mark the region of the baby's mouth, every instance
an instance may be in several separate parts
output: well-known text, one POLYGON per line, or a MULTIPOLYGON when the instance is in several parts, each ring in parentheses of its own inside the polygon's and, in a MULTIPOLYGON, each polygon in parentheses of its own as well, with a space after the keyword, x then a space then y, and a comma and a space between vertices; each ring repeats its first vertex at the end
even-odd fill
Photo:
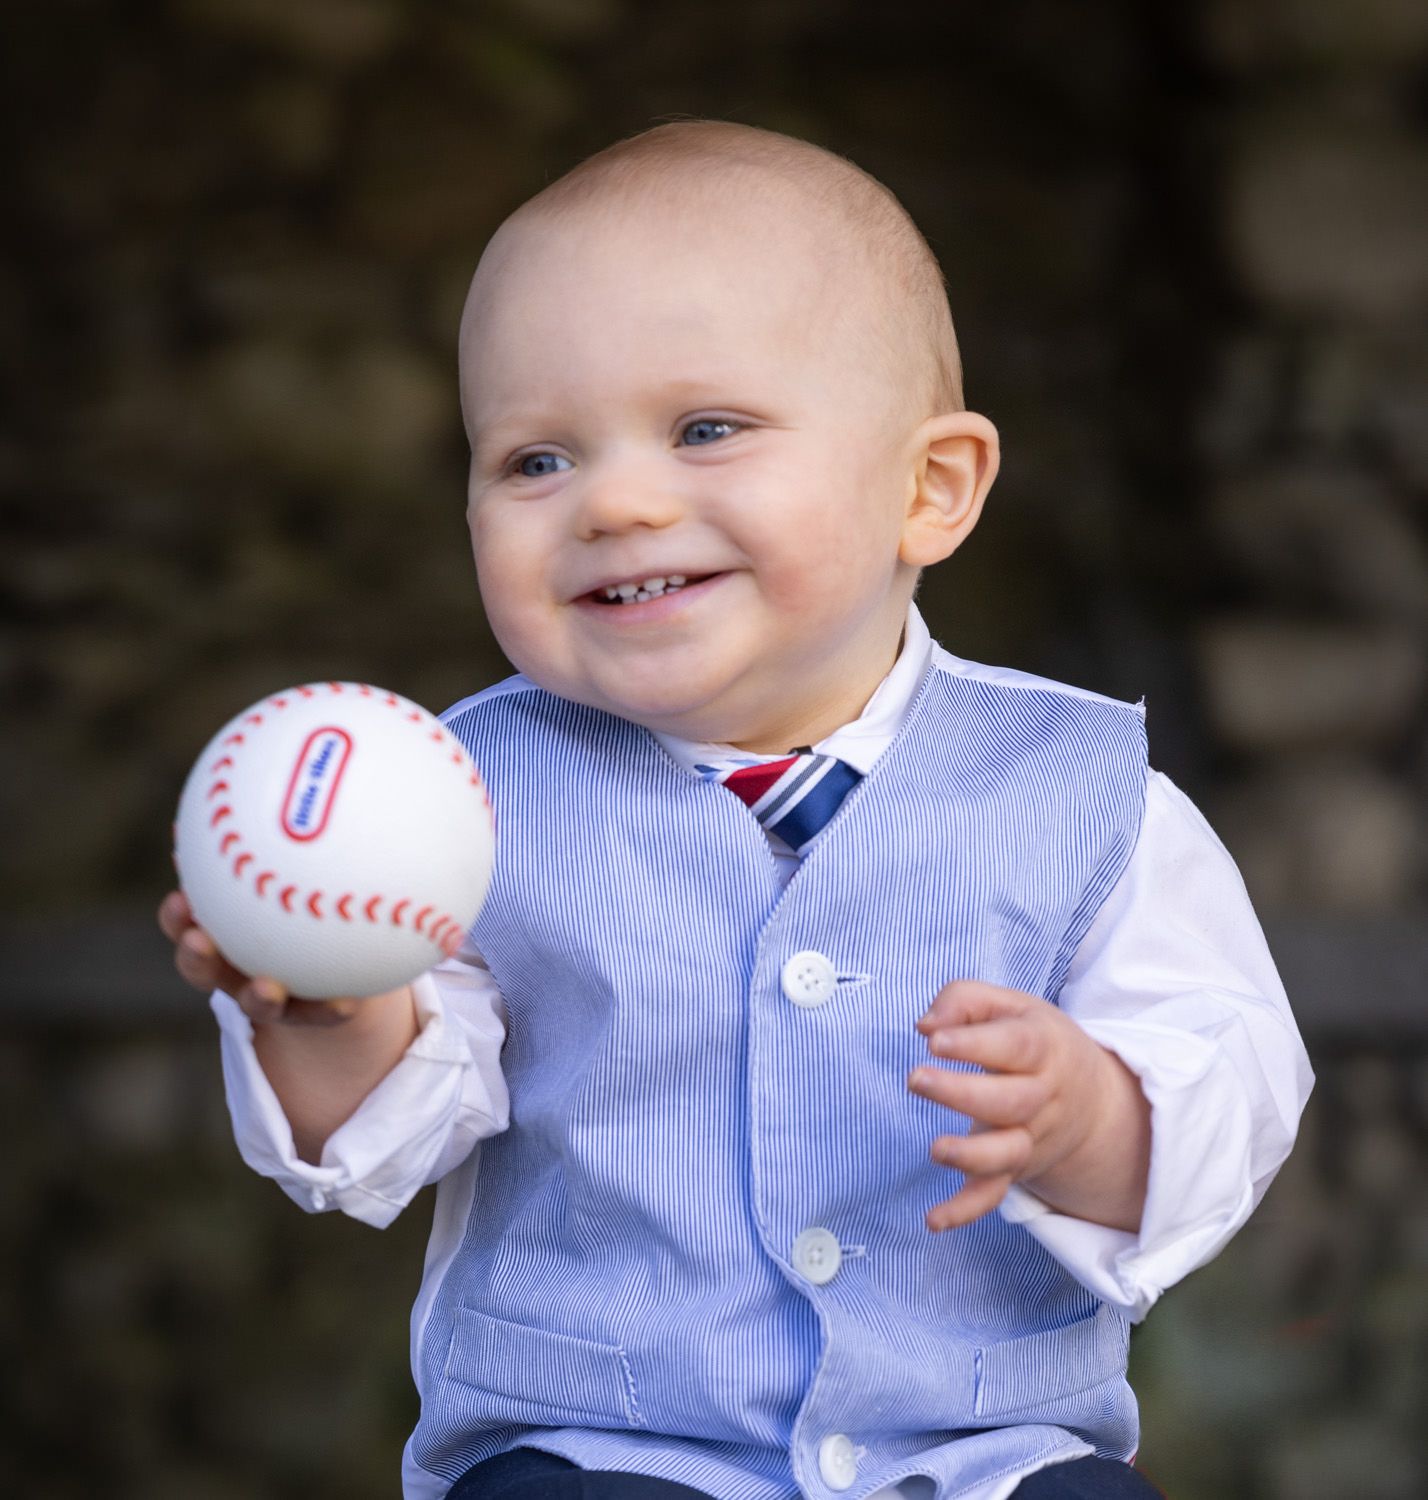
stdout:
POLYGON ((601 604, 622 605, 644 602, 680 590, 688 584, 701 582, 704 578, 687 575, 674 574, 647 578, 603 587, 594 591, 591 597, 601 604))

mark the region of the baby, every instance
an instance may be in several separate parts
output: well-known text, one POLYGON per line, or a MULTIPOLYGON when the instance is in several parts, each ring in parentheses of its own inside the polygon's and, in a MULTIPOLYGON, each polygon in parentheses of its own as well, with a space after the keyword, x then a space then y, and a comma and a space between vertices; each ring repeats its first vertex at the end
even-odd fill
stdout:
POLYGON ((408 1500, 484 1497, 1031 1497, 1155 1494, 1133 1468, 1137 1414, 1125 1376, 1128 1328, 1168 1285, 1214 1255, 1251 1212, 1290 1148, 1311 1076, 1269 955, 1232 863, 1198 814, 1146 761, 1141 710, 1070 687, 957 659, 933 644, 912 601, 921 569, 949 557, 973 531, 998 467, 995 429, 963 406, 956 340, 936 260, 896 199, 856 167, 811 145, 738 125, 667 124, 591 158, 504 223, 477 267, 460 335, 462 401, 472 454, 468 511, 481 594, 495 634, 520 674, 446 714, 488 779, 501 831, 493 890, 462 954, 404 991, 358 1000, 306 1002, 229 967, 175 893, 160 911, 184 977, 215 994, 231 1110, 243 1156, 305 1206, 387 1224, 425 1182, 439 1181, 435 1224, 412 1334, 422 1412, 403 1465, 408 1500))

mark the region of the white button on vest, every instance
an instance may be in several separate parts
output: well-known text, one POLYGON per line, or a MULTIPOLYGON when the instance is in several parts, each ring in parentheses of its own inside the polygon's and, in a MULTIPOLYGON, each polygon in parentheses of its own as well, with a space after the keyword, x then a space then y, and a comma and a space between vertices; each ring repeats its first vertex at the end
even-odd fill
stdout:
POLYGON ((804 951, 796 954, 785 963, 781 972, 781 987, 786 998, 797 1005, 811 1008, 822 1004, 832 996, 836 988, 837 976, 832 963, 823 955, 815 951, 804 951))
POLYGON ((821 1441, 818 1452, 818 1461, 820 1473, 825 1483, 832 1489, 841 1491, 851 1487, 857 1477, 857 1456, 853 1443, 846 1434, 829 1434, 821 1441))
POLYGON ((791 1257, 795 1269, 809 1281, 816 1285, 823 1285, 837 1276, 841 1263, 841 1248, 835 1236, 827 1228, 808 1228, 798 1235, 792 1245, 791 1257))

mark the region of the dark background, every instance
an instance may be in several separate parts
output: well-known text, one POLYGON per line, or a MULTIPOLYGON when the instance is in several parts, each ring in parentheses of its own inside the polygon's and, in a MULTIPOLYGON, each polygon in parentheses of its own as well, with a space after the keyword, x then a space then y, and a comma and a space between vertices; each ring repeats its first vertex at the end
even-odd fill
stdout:
POLYGON ((405 1363, 406 1314, 419 1277, 429 1198, 385 1233, 299 1211, 240 1166, 227 1133, 212 1025, 174 978, 149 913, 168 882, 168 820, 189 761, 221 721, 267 691, 312 677, 371 679, 439 708, 500 676, 467 556, 453 345, 461 298, 484 239, 510 208, 593 149, 669 115, 710 115, 783 129, 850 155, 900 194, 942 257, 967 364, 969 402, 1001 427, 1005 466, 978 534, 923 590, 932 630, 951 650, 1148 702, 1152 755, 1204 808, 1238 859, 1264 917, 1321 1076, 1299 1149, 1250 1227, 1218 1261, 1169 1294, 1132 1341, 1133 1377, 1145 1405, 1144 1466, 1176 1500, 1414 1500, 1428 1492, 1428 1028, 1422 1003, 1428 955, 1428 9, 1417 0, 1239 0, 856 4, 849 0, 132 0, 20 0, 1 22, 0 501, 4 505, 0 1099, 7 1161, 0 1218, 0 1442, 11 1492, 53 1500, 391 1497, 414 1402, 405 1363))

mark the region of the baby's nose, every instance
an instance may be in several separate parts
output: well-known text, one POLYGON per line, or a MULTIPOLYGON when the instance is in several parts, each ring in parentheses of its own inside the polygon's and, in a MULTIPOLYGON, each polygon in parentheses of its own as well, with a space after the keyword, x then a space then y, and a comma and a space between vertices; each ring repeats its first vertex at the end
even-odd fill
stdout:
POLYGON ((683 514, 683 502, 674 488, 647 465, 635 463, 601 465, 584 473, 577 523, 581 540, 592 540, 601 535, 617 534, 641 527, 659 529, 673 524, 683 514))

